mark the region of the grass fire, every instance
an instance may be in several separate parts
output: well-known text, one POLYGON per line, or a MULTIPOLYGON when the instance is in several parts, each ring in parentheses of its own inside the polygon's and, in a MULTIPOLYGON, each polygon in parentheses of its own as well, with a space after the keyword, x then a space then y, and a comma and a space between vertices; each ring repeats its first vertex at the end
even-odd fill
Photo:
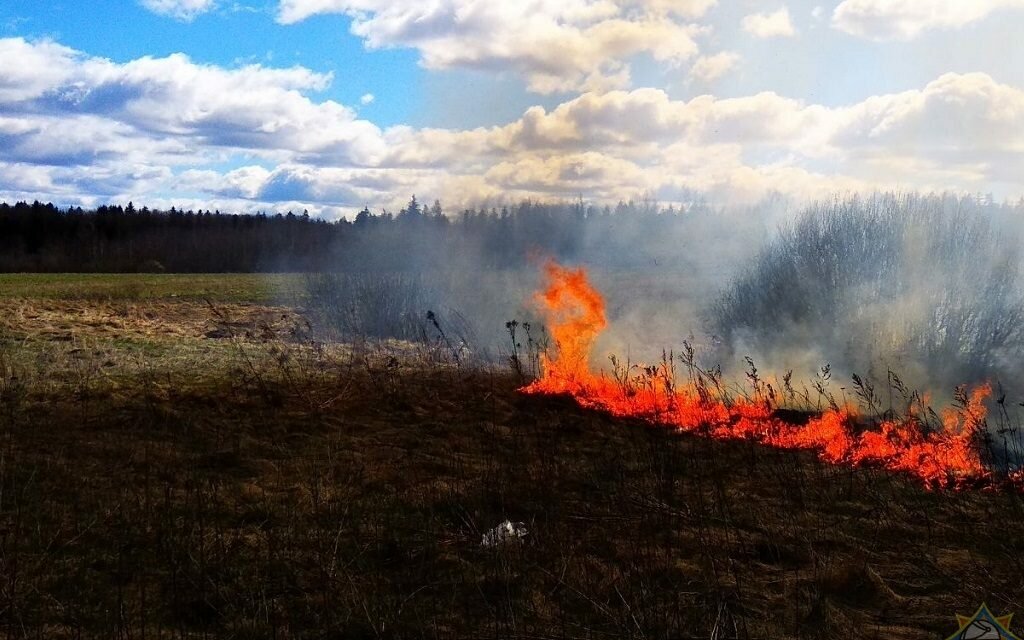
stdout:
MULTIPOLYGON (((601 294, 590 285, 583 269, 566 269, 550 261, 545 268, 549 285, 536 297, 549 323, 557 353, 542 358, 542 376, 523 390, 527 393, 568 394, 585 407, 600 409, 616 416, 640 418, 682 431, 699 433, 720 439, 748 439, 781 448, 814 450, 820 459, 833 464, 876 465, 915 476, 927 485, 941 487, 998 486, 1002 481, 982 461, 982 445, 987 426, 985 402, 993 392, 989 383, 958 389, 959 407, 944 410, 937 428, 930 427, 920 395, 908 401, 905 416, 886 418, 873 428, 861 429, 863 421, 855 407, 828 397, 828 409, 797 424, 782 418, 786 398, 797 399, 788 378, 780 384, 760 379, 751 361, 748 376, 751 392, 735 398, 717 373, 700 368, 694 361, 692 348, 686 345, 679 359, 686 371, 686 384, 677 384, 675 356, 669 352, 656 366, 621 365, 613 359, 614 369, 610 375, 592 373, 589 365, 596 337, 606 327, 605 304, 601 294)), ((1019 472, 1009 481, 1017 490, 1024 489, 1019 472)))
POLYGON ((1009 533, 1023 517, 1016 315, 1021 298, 1009 244, 1019 207, 984 205, 959 197, 881 197, 805 208, 757 245, 758 230, 774 223, 775 210, 688 212, 525 203, 507 215, 483 213, 454 221, 408 217, 329 225, 296 217, 254 218, 249 231, 229 215, 63 211, 31 206, 0 208, 9 220, 42 219, 94 246, 80 260, 145 260, 151 273, 45 273, 46 253, 7 255, 37 261, 41 272, 0 274, 0 630, 11 638, 274 637, 596 637, 672 638, 939 637, 982 601, 1000 616, 1020 605, 1023 539, 1009 533), (239 259, 262 246, 276 265, 291 258, 262 231, 294 241, 330 232, 334 242, 296 257, 309 271, 253 273, 162 273, 148 261, 175 263, 146 241, 148 224, 185 253, 213 238, 231 238, 219 253, 201 252, 189 260, 239 259), (91 235, 101 221, 117 233, 91 235), (668 242, 646 242, 652 227, 668 242), (920 271, 922 249, 932 266, 920 271), (968 263, 971 278, 954 277, 968 263))
POLYGON ((744 0, 0 0, 0 640, 935 640, 1015 640, 1024 636, 1024 73, 1024 0, 744 0))

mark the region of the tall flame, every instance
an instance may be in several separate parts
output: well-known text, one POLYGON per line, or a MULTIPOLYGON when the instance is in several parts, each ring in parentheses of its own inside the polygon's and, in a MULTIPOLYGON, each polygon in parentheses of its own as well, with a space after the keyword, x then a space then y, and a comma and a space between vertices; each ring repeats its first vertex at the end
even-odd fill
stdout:
POLYGON ((607 325, 604 298, 590 283, 584 269, 569 269, 549 261, 545 266, 547 285, 535 298, 545 316, 557 350, 553 356, 542 357, 542 376, 522 391, 533 394, 569 394, 582 406, 605 411, 615 416, 640 418, 686 432, 695 432, 719 439, 750 439, 779 448, 813 450, 822 461, 835 464, 880 466, 890 470, 908 473, 932 487, 960 487, 991 477, 980 456, 979 435, 985 427, 986 409, 984 403, 991 393, 990 385, 982 384, 969 393, 961 408, 944 412, 942 429, 926 432, 913 415, 897 420, 888 420, 871 430, 858 429, 858 413, 851 407, 832 408, 810 418, 804 425, 793 424, 777 417, 769 401, 761 397, 724 400, 710 393, 699 381, 678 387, 667 359, 658 367, 648 367, 632 381, 620 374, 613 377, 592 372, 588 361, 597 337, 607 325))
POLYGON ((544 266, 548 280, 548 287, 535 297, 546 314, 551 334, 558 348, 557 356, 550 360, 546 354, 541 357, 545 378, 550 381, 560 380, 567 384, 582 384, 592 379, 588 364, 595 340, 607 325, 604 300, 600 293, 589 284, 586 272, 582 269, 567 269, 550 260, 544 266))

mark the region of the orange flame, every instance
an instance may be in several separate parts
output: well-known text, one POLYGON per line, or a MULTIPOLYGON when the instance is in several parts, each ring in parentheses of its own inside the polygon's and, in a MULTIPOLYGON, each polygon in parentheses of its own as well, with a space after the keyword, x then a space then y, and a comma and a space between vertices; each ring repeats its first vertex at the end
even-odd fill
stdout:
POLYGON ((542 357, 542 377, 523 389, 528 394, 570 394, 581 406, 601 410, 620 417, 637 417, 686 432, 697 432, 719 439, 750 439, 779 448, 813 450, 823 462, 856 466, 873 465, 915 476, 929 486, 958 488, 992 478, 981 458, 977 437, 985 426, 986 409, 984 403, 992 391, 987 383, 974 388, 962 409, 944 411, 942 431, 925 432, 913 415, 901 420, 884 421, 874 430, 859 430, 857 412, 849 407, 832 409, 811 418, 805 425, 796 425, 776 417, 768 401, 761 399, 721 400, 696 383, 679 388, 671 377, 670 364, 644 369, 644 374, 631 380, 594 373, 587 364, 596 339, 607 323, 603 296, 589 283, 585 269, 569 269, 549 261, 545 266, 547 285, 536 297, 558 349, 553 357, 542 357))
POLYGON ((550 260, 544 266, 550 285, 535 297, 546 313, 552 336, 558 347, 557 358, 550 360, 542 356, 544 369, 550 376, 570 382, 583 382, 590 377, 588 362, 592 348, 597 337, 607 325, 604 300, 600 293, 590 285, 583 269, 572 270, 564 268, 550 260))

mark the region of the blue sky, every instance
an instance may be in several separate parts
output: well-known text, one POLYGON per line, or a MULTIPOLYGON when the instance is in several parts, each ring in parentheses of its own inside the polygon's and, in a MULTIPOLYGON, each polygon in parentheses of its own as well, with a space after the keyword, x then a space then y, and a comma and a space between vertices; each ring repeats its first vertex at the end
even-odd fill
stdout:
POLYGON ((163 56, 182 51, 197 62, 228 66, 257 63, 273 66, 301 65, 316 71, 335 73, 336 82, 319 95, 347 104, 359 104, 360 97, 369 93, 380 99, 360 110, 384 126, 409 122, 423 109, 422 97, 425 72, 416 64, 417 54, 412 50, 394 49, 365 54, 361 41, 348 33, 350 21, 345 15, 322 15, 285 28, 275 22, 273 4, 232 5, 204 14, 188 22, 171 19, 148 10, 133 0, 74 1, 6 0, 0 7, 0 23, 6 36, 19 35, 34 39, 50 38, 75 49, 123 63, 144 56, 163 56))
POLYGON ((583 197, 600 202, 649 194, 669 200, 697 190, 720 202, 746 202, 779 192, 801 200, 875 189, 981 191, 1009 199, 1023 196, 1024 116, 1024 0, 898 0, 527 0, 509 4, 474 0, 149 0, 65 1, 5 0, 0 15, 0 198, 88 204, 119 199, 248 210, 303 207, 328 216, 350 215, 361 206, 394 207, 413 192, 459 205, 529 197, 583 197))

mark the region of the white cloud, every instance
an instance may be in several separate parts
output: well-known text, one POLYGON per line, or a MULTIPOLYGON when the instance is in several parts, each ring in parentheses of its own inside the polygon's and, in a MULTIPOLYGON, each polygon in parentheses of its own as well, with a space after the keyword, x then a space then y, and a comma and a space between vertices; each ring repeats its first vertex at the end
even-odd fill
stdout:
POLYGON ((464 131, 403 129, 389 140, 394 153, 385 162, 390 166, 417 167, 434 174, 463 176, 509 197, 584 194, 588 197, 612 200, 645 192, 670 193, 692 188, 724 200, 752 200, 775 190, 798 198, 825 197, 831 193, 873 189, 988 190, 995 184, 1015 198, 1024 191, 1024 91, 999 83, 984 74, 945 74, 920 90, 876 96, 846 107, 826 107, 767 93, 728 99, 700 96, 687 101, 673 100, 663 91, 648 89, 581 95, 549 111, 536 106, 508 125, 464 131))
POLYGON ((493 184, 503 190, 563 197, 572 190, 588 193, 590 197, 605 200, 615 200, 621 193, 633 193, 639 184, 645 183, 644 170, 636 162, 595 151, 545 156, 529 154, 497 163, 486 172, 484 176, 488 183, 493 184))
POLYGON ((0 39, 0 104, 35 99, 68 79, 78 61, 78 54, 71 49, 50 41, 30 43, 20 38, 0 39))
POLYGON ((140 0, 143 6, 154 13, 171 17, 178 20, 190 21, 202 14, 212 10, 215 6, 217 0, 140 0))
POLYGON ((982 19, 999 9, 1024 8, 1024 0, 842 0, 833 13, 832 23, 835 28, 854 35, 878 40, 891 39, 910 39, 927 30, 958 28, 982 19))
POLYGON ((532 91, 548 93, 606 86, 620 86, 629 73, 623 62, 636 54, 648 54, 661 63, 678 65, 696 55, 698 48, 694 38, 703 28, 685 21, 701 15, 716 2, 709 0, 535 0, 524 2, 486 2, 479 0, 440 0, 428 3, 417 0, 281 0, 277 20, 288 25, 322 13, 343 13, 352 17, 351 30, 371 49, 400 47, 417 49, 423 65, 429 69, 468 68, 522 73, 532 91))
MULTIPOLYGON (((218 148, 244 150, 271 155, 278 153, 318 156, 338 162, 368 164, 383 152, 382 132, 374 125, 358 118, 352 109, 332 101, 315 102, 302 93, 323 90, 332 82, 331 74, 320 74, 301 67, 276 69, 253 65, 232 69, 194 63, 181 53, 162 58, 143 57, 120 65, 101 58, 92 58, 48 41, 29 43, 20 39, 0 40, 0 53, 14 52, 14 58, 0 55, 0 109, 39 120, 46 117, 70 119, 90 114, 114 122, 140 140, 175 138, 198 148, 218 148)), ((38 143, 39 136, 18 141, 23 146, 38 143)), ((87 139, 80 153, 90 152, 87 139)))
POLYGON ((819 142, 819 132, 829 112, 826 108, 782 97, 770 92, 737 98, 719 99, 709 95, 699 96, 688 101, 673 100, 664 92, 654 88, 585 95, 561 104, 549 112, 537 106, 528 110, 520 120, 504 127, 463 133, 458 135, 486 136, 489 143, 478 148, 501 153, 518 150, 582 151, 589 149, 609 149, 619 153, 643 156, 652 148, 684 140, 696 145, 711 144, 771 144, 797 147, 805 140, 819 142))
POLYGON ((649 192, 667 197, 696 189, 721 201, 752 200, 775 190, 801 198, 826 196, 830 192, 892 187, 993 191, 1016 197, 1024 194, 1024 92, 981 73, 942 75, 919 89, 870 97, 848 106, 823 106, 769 92, 724 99, 705 94, 681 101, 656 88, 587 92, 549 108, 534 106, 507 124, 466 130, 397 126, 382 130, 343 105, 316 97, 334 78, 299 67, 276 69, 255 65, 233 68, 197 64, 181 54, 115 63, 45 41, 0 40, 0 198, 81 202, 132 199, 158 206, 169 193, 210 206, 247 210, 354 211, 365 204, 397 208, 413 193, 457 207, 487 198, 568 197, 576 195, 611 202, 649 192))
POLYGON ((760 38, 783 37, 791 37, 797 34, 791 21, 789 12, 787 7, 783 7, 771 13, 763 13, 751 14, 744 17, 741 23, 743 30, 750 34, 760 38))
POLYGON ((980 181, 1000 182, 1010 180, 1016 183, 1024 170, 1024 91, 998 83, 985 73, 957 74, 949 73, 931 82, 923 89, 871 98, 837 113, 837 127, 832 137, 834 144, 844 149, 848 155, 905 175, 909 180, 923 165, 948 176, 960 173, 980 181), (907 167, 901 170, 897 166, 902 159, 907 167))
POLYGON ((734 68, 740 59, 739 54, 732 52, 721 52, 710 56, 702 56, 696 60, 691 70, 691 75, 698 80, 705 82, 711 82, 723 76, 734 68))
POLYGON ((366 93, 360 97, 360 103, 363 105, 368 105, 374 102, 375 96, 371 93, 366 93))
MULTIPOLYGON (((424 7, 425 3, 414 0, 279 0, 278 19, 285 24, 298 22, 319 14, 344 13, 353 14, 361 12, 372 13, 389 12, 396 18, 404 18, 409 10, 420 8, 425 16, 457 9, 465 16, 481 9, 487 11, 492 9, 486 5, 495 3, 473 2, 469 0, 443 0, 432 7, 424 7)), ((624 10, 641 10, 664 15, 670 14, 687 18, 700 18, 719 0, 566 0, 559 2, 552 0, 532 0, 521 3, 529 11, 561 16, 571 20, 587 20, 615 15, 624 10)))
POLYGON ((638 0, 640 1, 620 3, 626 6, 640 6, 655 12, 673 14, 688 18, 699 18, 718 3, 718 0, 638 0))
MULTIPOLYGON (((0 192, 12 193, 9 176, 33 175, 34 184, 49 184, 52 195, 71 199, 74 193, 103 195, 130 194, 141 200, 155 182, 172 178, 175 168, 199 167, 241 157, 258 158, 275 166, 285 163, 331 164, 356 167, 373 165, 385 154, 385 133, 370 122, 358 119, 354 110, 330 100, 315 101, 309 95, 327 88, 334 78, 300 67, 270 69, 256 64, 232 69, 195 63, 181 53, 162 58, 144 57, 121 64, 89 56, 50 41, 28 42, 20 38, 0 39, 0 164, 9 167, 37 167, 31 171, 12 169, 0 179, 0 192)), ((288 186, 279 181, 278 196, 288 186)), ((310 191, 328 197, 330 190, 310 191)))
POLYGON ((119 121, 95 115, 40 115, 13 117, 0 117, 0 141, 5 145, 0 157, 19 162, 65 166, 88 166, 108 160, 133 161, 142 164, 157 162, 174 164, 190 162, 194 157, 183 140, 142 136, 131 126, 119 121))

